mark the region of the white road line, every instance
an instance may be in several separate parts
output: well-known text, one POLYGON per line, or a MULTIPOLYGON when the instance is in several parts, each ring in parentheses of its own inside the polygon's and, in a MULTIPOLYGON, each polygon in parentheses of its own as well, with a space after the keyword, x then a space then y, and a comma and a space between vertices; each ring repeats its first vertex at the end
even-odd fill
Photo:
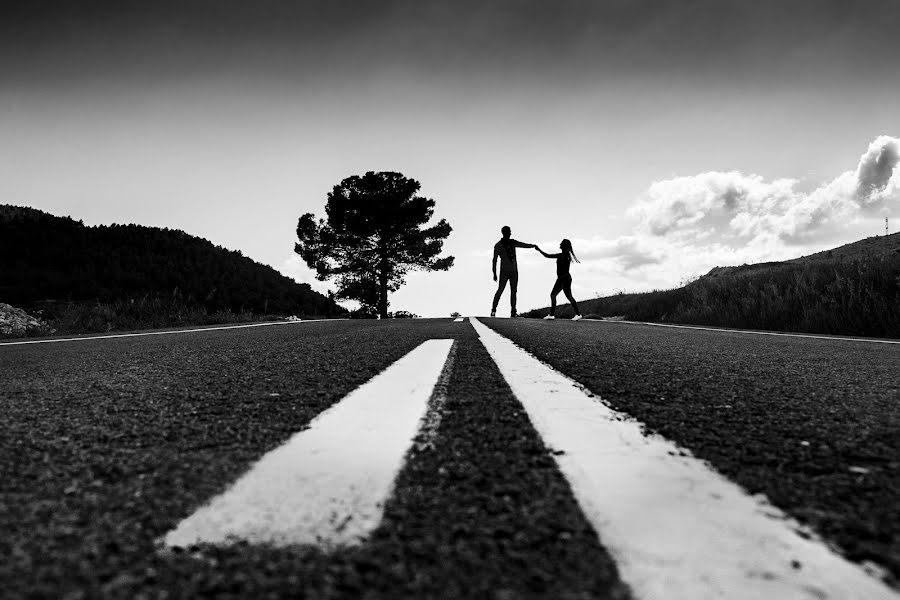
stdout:
POLYGON ((443 368, 429 400, 425 416, 421 420, 417 434, 414 440, 415 450, 434 449, 443 414, 443 408, 447 401, 450 378, 452 374, 457 348, 455 341, 450 350, 443 368))
POLYGON ((0 342, 0 347, 7 346, 52 343, 71 342, 106 339, 147 336, 188 333, 269 326, 306 323, 326 321, 330 321, 347 320, 345 319, 311 319, 309 320, 285 321, 277 321, 239 325, 220 326, 179 330, 159 331, 103 335, 85 337, 69 338, 62 338, 35 340, 8 342, 0 342))
POLYGON ((294 435, 286 443, 265 455, 228 489, 183 521, 162 540, 167 547, 185 547, 198 543, 226 544, 242 540, 252 543, 264 543, 280 546, 295 544, 318 544, 326 548, 357 543, 379 524, 384 503, 426 411, 426 406, 447 359, 453 339, 428 340, 315 418, 307 429, 294 435))
POLYGON ((737 329, 730 329, 696 326, 630 321, 619 320, 589 319, 583 319, 586 321, 627 324, 634 325, 645 325, 661 327, 703 330, 708 331, 723 332, 754 335, 761 335, 830 340, 861 342, 888 344, 900 344, 900 340, 890 340, 874 338, 858 338, 831 336, 823 335, 760 331, 737 329))
POLYGON ((896 600, 900 596, 858 566, 842 558, 813 536, 807 540, 798 533, 801 527, 759 497, 753 497, 703 463, 660 436, 644 436, 640 423, 612 410, 572 380, 554 370, 473 318, 469 319, 547 446, 564 453, 555 457, 586 516, 597 531, 602 544, 612 553, 624 580, 641 600, 761 599, 821 599, 896 600))
POLYGON ((465 319, 461 317, 454 319, 454 322, 463 322, 464 320, 465 319))

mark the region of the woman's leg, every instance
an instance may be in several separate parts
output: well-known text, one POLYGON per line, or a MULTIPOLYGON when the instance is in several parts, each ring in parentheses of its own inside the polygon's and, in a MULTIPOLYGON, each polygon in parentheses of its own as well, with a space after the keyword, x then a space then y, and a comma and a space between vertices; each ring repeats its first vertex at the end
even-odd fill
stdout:
POLYGON ((550 315, 555 315, 556 305, 557 303, 556 298, 559 293, 563 290, 563 282, 558 278, 555 283, 551 291, 551 306, 550 315))
POLYGON ((568 299, 572 306, 576 315, 580 315, 581 314, 577 304, 572 294, 571 288, 572 280, 570 276, 564 283, 562 287, 566 297, 568 299))

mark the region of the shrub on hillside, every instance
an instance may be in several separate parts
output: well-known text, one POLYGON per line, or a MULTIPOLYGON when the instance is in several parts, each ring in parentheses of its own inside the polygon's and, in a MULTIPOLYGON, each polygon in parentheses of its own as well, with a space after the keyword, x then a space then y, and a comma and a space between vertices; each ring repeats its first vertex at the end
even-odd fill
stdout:
MULTIPOLYGON (((668 290, 656 290, 644 293, 621 293, 608 297, 591 299, 577 302, 582 313, 597 318, 617 316, 625 316, 628 320, 641 321, 668 321, 671 313, 675 310, 684 295, 683 288, 668 290)), ((561 318, 568 318, 574 316, 574 309, 568 304, 558 306, 556 315, 561 318)), ((526 317, 542 317, 549 314, 549 309, 545 308, 524 313, 526 317)))
MULTIPOLYGON (((681 288, 633 294, 621 294, 579 302, 582 313, 596 318, 619 316, 629 320, 796 332, 900 338, 900 252, 891 252, 876 256, 857 255, 850 258, 818 259, 814 261, 776 263, 724 270, 717 269, 681 288)), ((568 304, 558 307, 557 316, 570 317, 575 313, 568 304)), ((525 316, 542 317, 550 311, 546 308, 529 312, 525 316)))
POLYGON ((891 254, 876 258, 863 258, 855 260, 782 265, 767 272, 753 273, 737 277, 702 278, 685 288, 686 295, 671 314, 671 320, 682 323, 699 324, 729 327, 853 335, 900 337, 900 254, 891 254))
MULTIPOLYGON (((235 312, 227 308, 210 310, 199 304, 149 294, 140 297, 120 299, 109 302, 41 302, 42 313, 56 332, 63 334, 96 333, 103 332, 233 323, 278 319, 282 317, 271 315, 262 316, 248 311, 235 312)), ((37 336, 43 333, 35 332, 37 336)))
POLYGON ((112 305, 126 299, 172 295, 172 299, 188 306, 201 305, 207 315, 224 311, 239 314, 246 311, 262 314, 340 316, 347 312, 332 299, 313 291, 308 284, 299 284, 268 266, 182 231, 132 225, 86 226, 69 218, 56 217, 36 210, 0 205, 0 299, 25 308, 44 299, 112 305))
POLYGON ((47 335, 54 333, 54 329, 45 321, 38 317, 30 315, 23 310, 4 303, 0 303, 0 338, 11 338, 47 335))

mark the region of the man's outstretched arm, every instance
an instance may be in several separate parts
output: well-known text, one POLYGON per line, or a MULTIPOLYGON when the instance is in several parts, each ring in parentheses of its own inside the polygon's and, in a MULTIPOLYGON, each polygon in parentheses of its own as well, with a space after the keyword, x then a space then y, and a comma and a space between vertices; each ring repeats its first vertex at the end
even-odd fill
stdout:
POLYGON ((513 243, 515 247, 524 248, 537 248, 536 244, 527 243, 516 240, 512 240, 513 243))

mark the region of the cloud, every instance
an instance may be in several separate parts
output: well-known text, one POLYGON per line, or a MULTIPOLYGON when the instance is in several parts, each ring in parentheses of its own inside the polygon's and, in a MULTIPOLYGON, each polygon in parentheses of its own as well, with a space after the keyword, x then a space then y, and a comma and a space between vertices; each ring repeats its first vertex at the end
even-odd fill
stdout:
POLYGON ((862 207, 869 210, 877 210, 893 202, 900 202, 900 171, 897 167, 900 162, 900 139, 884 136, 880 136, 871 143, 866 153, 862 155, 856 173, 856 198, 862 207))
POLYGON ((639 218, 642 231, 653 235, 674 238, 705 239, 730 229, 742 237, 753 235, 755 230, 751 225, 762 221, 766 215, 785 210, 797 196, 794 190, 797 180, 783 179, 767 182, 760 176, 732 172, 709 172, 693 176, 681 177, 653 183, 644 195, 629 212, 630 216, 639 218))
POLYGON ((798 189, 799 180, 787 178, 769 181, 757 174, 746 175, 738 171, 704 173, 654 182, 628 213, 639 222, 639 230, 644 234, 687 243, 699 241, 734 246, 756 245, 778 243, 800 246, 809 242, 846 239, 847 225, 897 213, 900 207, 900 139, 881 135, 872 142, 860 160, 855 171, 846 171, 811 192, 803 192, 798 189))
POLYGON ((572 239, 575 251, 584 264, 582 282, 589 289, 603 289, 606 294, 620 288, 633 290, 674 287, 686 278, 707 273, 712 267, 784 260, 857 240, 880 232, 884 216, 900 214, 900 139, 882 135, 871 142, 854 169, 845 171, 811 191, 803 191, 798 179, 788 178, 769 180, 760 175, 736 171, 703 173, 655 182, 637 199, 627 214, 637 222, 633 233, 614 239, 572 239))
POLYGON ((665 254, 658 245, 654 245, 637 236, 622 236, 616 239, 610 240, 597 238, 585 239, 572 239, 573 248, 581 261, 588 262, 605 262, 616 267, 622 271, 627 271, 644 266, 662 263, 665 259, 665 254))

